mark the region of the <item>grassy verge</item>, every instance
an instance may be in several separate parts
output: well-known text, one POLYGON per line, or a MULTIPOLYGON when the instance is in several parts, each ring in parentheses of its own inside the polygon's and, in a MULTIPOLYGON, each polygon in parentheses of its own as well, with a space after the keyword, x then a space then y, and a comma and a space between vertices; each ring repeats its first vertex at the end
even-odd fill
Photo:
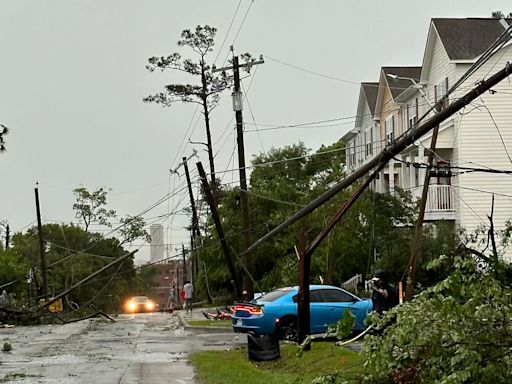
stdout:
POLYGON ((281 344, 281 359, 275 361, 258 363, 249 361, 246 347, 239 349, 227 351, 206 351, 193 354, 191 358, 201 383, 208 384, 239 383, 252 384, 310 383, 314 378, 341 370, 344 376, 340 377, 352 378, 362 370, 362 360, 359 354, 343 348, 337 347, 332 342, 318 342, 313 344, 311 351, 304 353, 302 357, 296 357, 298 349, 295 344, 281 344))
POLYGON ((190 326, 203 326, 222 327, 232 327, 232 325, 231 320, 190 320, 188 322, 190 326))

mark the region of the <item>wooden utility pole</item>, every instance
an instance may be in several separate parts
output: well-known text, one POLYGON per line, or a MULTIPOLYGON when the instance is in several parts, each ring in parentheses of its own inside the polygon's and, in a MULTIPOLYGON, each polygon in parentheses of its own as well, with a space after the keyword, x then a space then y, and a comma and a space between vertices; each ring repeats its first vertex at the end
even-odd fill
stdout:
POLYGON ((197 165, 203 188, 204 193, 211 210, 212 218, 214 222, 221 246, 226 262, 231 278, 233 281, 236 298, 241 298, 241 293, 239 281, 234 264, 232 259, 227 241, 225 237, 222 225, 217 209, 217 204, 212 192, 211 188, 207 180, 205 172, 201 162, 198 162, 197 165))
MULTIPOLYGON (((298 343, 301 344, 310 332, 310 291, 309 287, 310 281, 311 257, 311 253, 308 254, 306 247, 306 235, 304 229, 301 228, 299 236, 299 245, 298 249, 299 257, 299 282, 298 305, 298 343)), ((310 346, 306 346, 306 350, 310 350, 310 346)))
POLYGON ((439 125, 434 127, 431 140, 430 150, 428 155, 427 164, 422 191, 418 216, 416 223, 411 252, 411 256, 408 265, 409 269, 407 272, 408 277, 406 287, 406 301, 411 301, 413 294, 415 277, 417 266, 417 261, 421 254, 421 250, 423 226, 430 181, 430 172, 432 168, 436 146, 439 128, 439 125))
MULTIPOLYGON (((187 163, 187 158, 183 156, 183 164, 185 172, 187 182, 192 214, 191 242, 190 250, 191 254, 191 265, 192 281, 195 281, 195 274, 198 270, 197 265, 197 255, 195 251, 196 240, 200 235, 199 223, 195 204, 189 171, 187 163)), ((196 155, 196 152, 193 153, 196 155)))
POLYGON ((187 271, 186 258, 186 254, 183 242, 182 245, 182 249, 183 267, 183 282, 185 283, 187 280, 187 271))
MULTIPOLYGON (((244 140, 243 135, 243 98, 240 85, 240 67, 249 67, 253 65, 265 63, 262 60, 240 65, 238 56, 233 56, 233 66, 216 69, 212 72, 229 70, 233 70, 234 84, 234 90, 232 95, 233 99, 233 108, 235 112, 237 136, 237 140, 239 167, 240 191, 240 202, 242 214, 242 225, 243 229, 245 250, 249 248, 251 244, 251 233, 250 215, 247 192, 247 182, 245 158, 244 140)), ((254 287, 252 278, 247 273, 244 282, 244 288, 247 292, 247 297, 252 298, 254 295, 254 287)), ((244 257, 246 268, 250 274, 253 270, 253 262, 246 253, 244 257)))
MULTIPOLYGON (((194 238, 200 236, 200 232, 198 218, 194 198, 189 171, 187 163, 187 158, 183 156, 183 164, 185 172, 187 182, 190 201, 192 213, 192 234, 194 238)), ((196 155, 196 152, 193 154, 196 155)))
POLYGON ((38 191, 38 187, 36 187, 35 190, 36 212, 37 214, 38 238, 39 242, 39 250, 41 262, 42 284, 42 295, 45 300, 48 298, 47 269, 46 267, 45 252, 45 248, 44 244, 42 228, 40 210, 39 196, 38 191))

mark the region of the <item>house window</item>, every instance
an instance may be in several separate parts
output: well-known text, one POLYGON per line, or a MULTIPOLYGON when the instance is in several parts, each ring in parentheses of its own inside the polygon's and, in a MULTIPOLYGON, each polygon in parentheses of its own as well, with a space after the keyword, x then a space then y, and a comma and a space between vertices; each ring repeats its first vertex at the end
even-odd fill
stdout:
POLYGON ((351 166, 355 165, 356 159, 355 149, 355 145, 354 141, 351 141, 348 146, 348 160, 349 166, 351 166))
POLYGON ((365 149, 365 153, 366 157, 371 156, 373 153, 373 131, 371 128, 364 133, 365 149))
POLYGON ((408 129, 410 129, 417 125, 417 102, 415 101, 407 105, 408 126, 408 129))
MULTIPOLYGON (((448 77, 447 77, 435 86, 435 102, 437 102, 443 98, 447 93, 448 89, 448 77)), ((448 104, 448 99, 447 97, 444 103, 443 102, 443 107, 446 107, 448 104)))
POLYGON ((394 139, 394 121, 393 116, 389 116, 385 121, 386 144, 388 145, 392 144, 392 143, 394 139))

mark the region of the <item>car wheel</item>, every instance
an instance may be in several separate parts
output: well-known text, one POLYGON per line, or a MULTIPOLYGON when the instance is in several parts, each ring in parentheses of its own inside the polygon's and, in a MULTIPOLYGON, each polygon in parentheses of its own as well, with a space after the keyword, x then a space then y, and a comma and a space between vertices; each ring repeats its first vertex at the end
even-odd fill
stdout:
POLYGON ((291 316, 289 317, 285 317, 280 320, 279 326, 277 330, 277 334, 280 339, 288 341, 296 341, 298 337, 298 327, 297 318, 291 316))

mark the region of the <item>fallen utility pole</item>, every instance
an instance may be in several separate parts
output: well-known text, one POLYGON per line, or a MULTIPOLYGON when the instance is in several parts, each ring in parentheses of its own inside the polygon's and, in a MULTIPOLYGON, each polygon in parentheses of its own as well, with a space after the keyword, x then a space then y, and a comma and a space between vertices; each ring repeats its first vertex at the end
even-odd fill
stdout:
POLYGON ((78 287, 100 274, 104 271, 116 264, 135 254, 138 251, 136 250, 128 253, 122 256, 101 268, 72 286, 54 297, 38 306, 40 309, 47 307, 68 294, 78 287))
POLYGON ((328 201, 338 193, 348 187, 361 178, 365 176, 375 168, 387 163, 391 159, 432 129, 439 124, 500 82, 512 73, 512 66, 508 62, 506 67, 498 72, 488 79, 481 82, 473 89, 419 126, 412 128, 400 138, 387 147, 371 160, 351 174, 336 184, 327 191, 299 210, 289 218, 259 239, 246 250, 242 255, 252 251, 261 244, 294 223, 298 220, 304 217, 328 201))
POLYGON ((228 269, 235 288, 235 294, 237 298, 241 297, 240 285, 239 282, 229 248, 220 219, 217 209, 217 204, 212 192, 212 190, 207 180, 205 172, 201 162, 197 162, 197 166, 201 180, 205 196, 209 205, 218 236, 228 269))
MULTIPOLYGON (((233 108, 235 112, 237 135, 237 142, 239 166, 240 190, 240 202, 242 214, 242 224, 243 228, 245 251, 251 246, 251 232, 250 215, 247 191, 247 182, 245 158, 244 140, 243 135, 243 98, 240 85, 240 67, 251 67, 258 64, 263 64, 264 60, 254 61, 240 65, 238 56, 234 56, 232 61, 233 65, 229 67, 219 68, 212 71, 215 72, 229 70, 233 70, 234 84, 234 90, 232 94, 233 100, 233 108)), ((254 295, 254 285, 251 277, 249 273, 253 272, 253 261, 247 257, 247 252, 245 259, 245 264, 249 272, 244 279, 244 288, 247 292, 247 297, 252 299, 254 295)))
POLYGON ((39 250, 41 262, 42 284, 42 295, 45 300, 47 299, 48 295, 47 272, 45 256, 45 249, 43 237, 39 200, 38 187, 36 187, 35 190, 36 212, 37 216, 38 238, 39 246, 39 250))

